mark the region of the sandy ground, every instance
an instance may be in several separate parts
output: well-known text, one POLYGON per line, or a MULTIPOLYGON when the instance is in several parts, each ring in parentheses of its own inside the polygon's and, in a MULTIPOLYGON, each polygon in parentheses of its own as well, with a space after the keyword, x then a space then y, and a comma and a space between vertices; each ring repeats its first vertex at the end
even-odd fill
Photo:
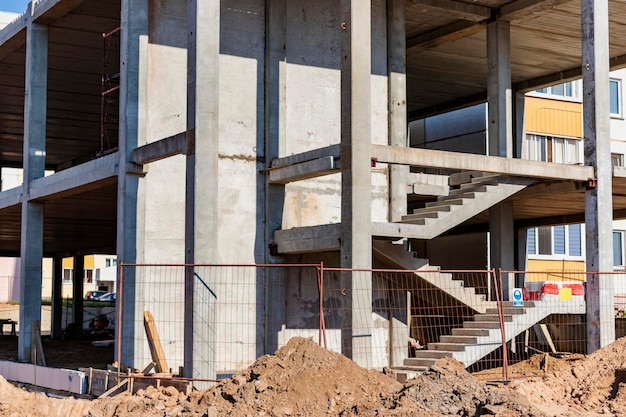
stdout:
POLYGON ((185 395, 172 388, 139 390, 135 395, 121 394, 111 398, 95 400, 59 399, 26 390, 0 379, 0 416, 83 416, 100 417, 159 416, 236 417, 269 416, 276 417, 299 416, 472 416, 493 415, 503 417, 530 416, 626 416, 626 338, 621 339, 590 356, 573 360, 550 358, 546 364, 543 354, 511 368, 512 382, 506 385, 490 385, 483 381, 484 375, 470 375, 458 361, 443 358, 429 371, 402 384, 384 373, 365 370, 343 356, 323 349, 309 339, 295 338, 273 355, 262 356, 248 369, 208 389, 185 395))

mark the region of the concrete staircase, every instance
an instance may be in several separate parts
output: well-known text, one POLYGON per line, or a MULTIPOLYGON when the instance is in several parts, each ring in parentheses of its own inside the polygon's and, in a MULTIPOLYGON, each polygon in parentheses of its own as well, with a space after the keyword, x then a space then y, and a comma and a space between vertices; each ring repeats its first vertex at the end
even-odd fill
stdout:
POLYGON ((531 184, 533 180, 522 178, 512 178, 507 176, 493 175, 484 175, 476 172, 475 176, 467 177, 466 182, 459 184, 449 191, 449 195, 437 197, 437 201, 427 203, 424 208, 416 209, 413 213, 402 217, 401 223, 407 223, 425 226, 423 239, 431 239, 445 232, 508 198, 531 184))
POLYGON ((453 279, 452 274, 439 271, 439 267, 431 266, 426 259, 417 258, 415 253, 406 251, 403 245, 394 244, 387 241, 379 241, 375 240, 373 243, 373 249, 374 257, 385 262, 387 264, 399 269, 413 270, 415 278, 441 290, 459 302, 480 313, 485 313, 488 308, 493 306, 493 302, 486 301, 485 296, 481 294, 476 294, 475 289, 471 287, 465 287, 463 281, 453 279))
MULTIPOLYGON (((484 314, 476 314, 473 320, 464 322, 462 328, 453 328, 450 335, 442 335, 439 342, 429 343, 425 349, 416 351, 416 356, 412 358, 406 358, 402 369, 406 371, 421 372, 429 368, 439 359, 445 357, 452 357, 462 362, 467 367, 475 363, 490 353, 502 346, 502 340, 498 312, 495 306, 488 308, 484 314)), ((505 302, 503 307, 506 342, 510 341, 542 320, 552 314, 584 314, 585 306, 583 302, 554 300, 556 301, 545 301, 525 302, 524 307, 514 307, 511 302, 505 302)))

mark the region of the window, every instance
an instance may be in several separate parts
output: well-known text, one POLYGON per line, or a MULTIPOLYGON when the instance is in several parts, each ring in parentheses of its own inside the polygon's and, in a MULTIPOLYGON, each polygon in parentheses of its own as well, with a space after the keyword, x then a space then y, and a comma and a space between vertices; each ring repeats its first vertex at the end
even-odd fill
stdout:
POLYGON ((568 98, 579 99, 581 96, 580 92, 581 88, 580 89, 581 84, 580 80, 545 87, 534 91, 537 93, 563 98, 568 98))
POLYGON ((623 245, 624 231, 613 231, 613 266, 623 266, 623 245))
POLYGON ((580 223, 571 225, 562 225, 550 227, 541 227, 528 229, 527 234, 527 251, 529 255, 540 255, 547 256, 556 255, 560 258, 567 257, 582 257, 582 236, 580 223))
POLYGON ((582 141, 578 139, 565 138, 532 134, 527 134, 528 158, 531 160, 569 164, 575 164, 582 163, 581 156, 581 147, 582 141))
POLYGON ((622 110, 621 87, 621 80, 615 79, 610 79, 610 110, 611 116, 616 117, 622 117, 622 110))
POLYGON ((93 270, 91 269, 85 269, 84 272, 84 282, 87 283, 92 283, 93 281, 93 270))
POLYGON ((116 259, 114 258, 106 258, 105 261, 105 266, 107 267, 111 267, 116 265, 116 259))
POLYGON ((613 166, 617 166, 622 167, 623 165, 623 159, 624 155, 622 154, 612 153, 611 156, 611 165, 613 166))
POLYGON ((63 269, 63 281, 66 282, 72 282, 73 276, 73 270, 68 268, 64 268, 66 269, 63 269))

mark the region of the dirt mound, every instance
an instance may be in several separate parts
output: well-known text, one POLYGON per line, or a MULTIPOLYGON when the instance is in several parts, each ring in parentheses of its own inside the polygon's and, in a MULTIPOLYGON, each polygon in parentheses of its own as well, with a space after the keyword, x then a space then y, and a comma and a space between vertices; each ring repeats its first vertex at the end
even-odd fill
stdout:
POLYGON ((508 389, 488 386, 484 383, 479 381, 466 371, 463 364, 451 358, 445 358, 440 360, 428 371, 414 379, 407 381, 402 391, 398 396, 398 405, 415 404, 425 411, 435 412, 446 415, 478 416, 482 415, 517 416, 544 416, 545 414, 538 410, 527 400, 515 392, 508 389))
POLYGON ((626 350, 626 338, 620 338, 613 343, 595 352, 584 359, 567 365, 541 378, 532 379, 516 387, 517 391, 535 403, 544 404, 554 404, 549 410, 573 410, 594 412, 613 413, 617 415, 626 415, 626 350))
MULTIPOLYGON (((304 416, 377 417, 470 416, 494 415, 499 417, 544 416, 595 416, 597 412, 626 416, 626 339, 622 339, 578 362, 554 361, 558 369, 548 368, 543 377, 528 379, 506 386, 489 386, 466 371, 461 363, 449 358, 441 359, 428 371, 403 385, 387 375, 364 369, 343 356, 323 349, 309 339, 295 338, 273 355, 262 356, 250 368, 207 390, 193 392, 188 397, 172 387, 158 389, 151 387, 134 395, 125 394, 94 401, 48 398, 43 394, 30 392, 12 385, 0 378, 0 416, 26 415, 40 417, 73 416, 106 417, 157 416, 232 417, 265 416, 269 417, 304 416)), ((523 366, 536 367, 540 365, 536 357, 523 366)))

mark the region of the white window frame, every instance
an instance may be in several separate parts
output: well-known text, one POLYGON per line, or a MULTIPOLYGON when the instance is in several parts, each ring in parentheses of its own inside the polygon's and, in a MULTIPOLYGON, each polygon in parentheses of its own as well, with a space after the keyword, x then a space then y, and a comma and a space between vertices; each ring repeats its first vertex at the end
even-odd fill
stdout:
POLYGON ((611 153, 611 164, 614 168, 616 166, 620 167, 624 167, 624 154, 618 153, 611 153))
MULTIPOLYGON (((619 119, 623 118, 623 110, 622 89, 622 81, 621 79, 611 78, 609 83, 617 83, 617 91, 618 97, 617 95, 618 105, 618 111, 617 113, 611 112, 610 114, 612 118, 619 118, 619 119)), ((609 89, 609 93, 610 95, 610 91, 609 89)), ((610 98, 609 96, 609 100, 610 102, 610 98)))
POLYGON ((545 87, 546 92, 539 91, 540 89, 527 93, 527 95, 532 96, 542 97, 562 100, 567 101, 582 102, 582 80, 574 80, 565 83, 557 84, 545 87), (555 93, 556 88, 561 85, 565 85, 570 83, 572 87, 572 94, 571 96, 555 93))
MULTIPOLYGON (((622 265, 613 265, 614 269, 617 270, 622 270, 626 269, 624 265, 626 263, 625 252, 625 231, 621 230, 613 230, 612 237, 616 234, 620 235, 621 257, 622 265)), ((615 258, 615 254, 613 254, 613 258, 612 263, 614 263, 615 258)), ((612 243, 613 245, 613 240, 612 243)))
MULTIPOLYGON (((562 140, 565 144, 572 143, 575 145, 576 153, 576 162, 566 162, 566 164, 575 165, 579 165, 583 163, 583 140, 580 138, 561 136, 548 135, 531 132, 527 132, 525 138, 525 144, 527 151, 527 159, 546 162, 554 162, 555 157, 557 154, 557 142, 562 140), (545 159, 541 158, 545 155, 545 159)), ((567 149, 565 146, 563 150, 567 149)))
POLYGON ((554 226, 546 226, 550 228, 550 254, 539 254, 540 249, 539 238, 539 228, 541 227, 529 228, 535 230, 535 249, 536 253, 527 253, 527 259, 546 260, 568 260, 579 261, 585 259, 585 252, 584 225, 581 225, 581 240, 580 244, 581 248, 581 255, 570 255, 569 225, 563 225, 565 228, 564 240, 565 238, 565 254, 555 254, 554 241, 555 243, 554 232, 554 226))

